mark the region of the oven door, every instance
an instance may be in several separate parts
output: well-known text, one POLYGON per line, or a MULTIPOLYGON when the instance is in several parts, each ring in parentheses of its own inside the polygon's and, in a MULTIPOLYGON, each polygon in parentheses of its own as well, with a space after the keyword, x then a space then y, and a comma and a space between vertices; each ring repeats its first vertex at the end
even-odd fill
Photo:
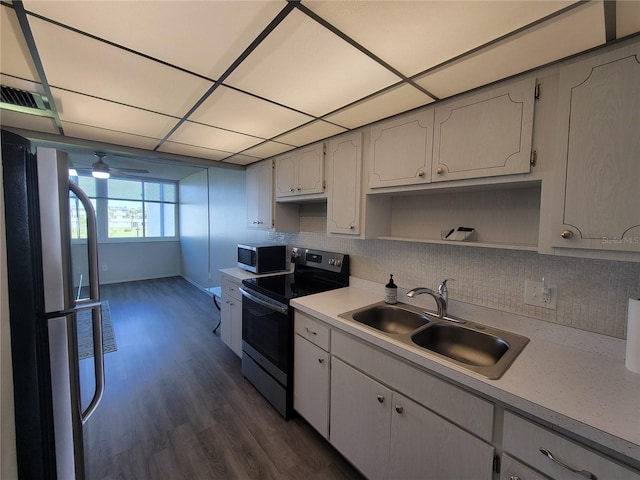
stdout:
POLYGON ((239 289, 243 296, 242 331, 243 349, 278 381, 285 386, 291 365, 291 356, 293 324, 290 318, 288 306, 257 292, 244 287, 239 289), (260 356, 264 358, 254 358, 260 356))

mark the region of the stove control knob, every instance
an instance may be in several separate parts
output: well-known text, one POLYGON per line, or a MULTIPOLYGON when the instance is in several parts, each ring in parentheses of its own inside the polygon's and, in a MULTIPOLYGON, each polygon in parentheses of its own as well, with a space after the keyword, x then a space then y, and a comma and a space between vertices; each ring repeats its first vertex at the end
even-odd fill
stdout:
POLYGON ((328 262, 331 266, 335 265, 335 259, 331 258, 331 260, 330 258, 328 262))
POLYGON ((338 267, 340 267, 342 264, 342 260, 338 259, 335 259, 334 261, 334 265, 338 267))

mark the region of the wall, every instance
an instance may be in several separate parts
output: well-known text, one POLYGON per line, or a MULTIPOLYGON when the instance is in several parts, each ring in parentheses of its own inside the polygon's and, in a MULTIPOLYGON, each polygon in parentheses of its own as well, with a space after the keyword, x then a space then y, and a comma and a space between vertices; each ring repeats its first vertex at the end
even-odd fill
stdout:
POLYGON ((448 284, 450 298, 459 301, 484 306, 620 338, 625 338, 628 301, 630 297, 640 297, 640 263, 610 261, 543 255, 532 252, 380 240, 358 240, 346 238, 329 237, 321 233, 270 233, 271 242, 350 254, 352 276, 385 284, 391 272, 399 286, 405 288, 421 286, 435 288, 442 279, 450 277, 457 280, 448 284), (548 283, 558 285, 558 303, 556 311, 525 305, 523 301, 525 280, 539 281, 543 275, 548 283))
MULTIPOLYGON (((155 241, 153 242, 132 242, 100 243, 98 249, 98 255, 100 267, 100 283, 105 284, 174 276, 180 275, 180 241, 155 241), (107 270, 102 269, 106 264, 107 270)), ((87 248, 85 243, 73 243, 72 248, 72 260, 74 272, 74 286, 78 283, 79 275, 83 274, 83 283, 85 287, 88 283, 87 260, 87 248)))
MULTIPOLYGON (((4 201, 3 185, 0 181, 0 478, 5 479, 17 478, 17 466, 15 436, 15 423, 13 393, 13 382, 11 354, 7 275, 6 259, 4 201)), ((0 160, 0 179, 2 178, 2 164, 0 160)))
POLYGON ((220 285, 219 269, 234 267, 237 261, 237 243, 267 241, 267 233, 263 231, 255 231, 247 229, 246 210, 246 174, 244 169, 210 168, 179 181, 180 203, 181 274, 192 283, 204 289, 220 285))
POLYGON ((204 169, 199 172, 183 179, 179 183, 179 217, 180 241, 181 275, 191 282, 204 287, 209 283, 209 250, 208 171, 204 169))
POLYGON ((247 228, 246 209, 246 172, 242 170, 233 170, 214 168, 209 168, 209 177, 210 244, 211 280, 209 286, 220 286, 220 278, 219 269, 234 267, 237 262, 237 244, 245 242, 258 242, 267 240, 267 233, 263 231, 252 231, 247 228))

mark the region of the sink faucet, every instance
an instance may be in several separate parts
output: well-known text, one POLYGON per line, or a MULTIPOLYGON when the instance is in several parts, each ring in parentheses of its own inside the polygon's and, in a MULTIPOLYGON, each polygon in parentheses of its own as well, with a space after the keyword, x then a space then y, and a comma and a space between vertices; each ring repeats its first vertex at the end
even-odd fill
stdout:
POLYGON ((428 294, 432 296, 436 302, 437 308, 437 316, 443 318, 447 316, 448 291, 447 289, 446 282, 455 280, 450 278, 442 281, 438 287, 438 291, 437 292, 431 289, 423 287, 414 288, 405 294, 412 299, 417 295, 424 294, 428 294))
POLYGON ((437 316, 443 318, 446 314, 447 308, 446 301, 440 293, 436 292, 431 289, 423 287, 420 287, 412 289, 406 295, 411 298, 421 294, 428 294, 432 296, 436 302, 437 306, 437 316))

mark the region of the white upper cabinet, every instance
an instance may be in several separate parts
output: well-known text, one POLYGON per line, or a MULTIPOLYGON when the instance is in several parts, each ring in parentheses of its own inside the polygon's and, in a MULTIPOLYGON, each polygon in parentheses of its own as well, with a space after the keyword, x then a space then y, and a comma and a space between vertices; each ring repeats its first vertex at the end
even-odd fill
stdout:
POLYGON ((258 162, 247 167, 246 172, 247 208, 247 224, 249 228, 264 229, 271 229, 273 226, 273 162, 269 159, 268 161, 258 162))
POLYGON ((561 69, 559 86, 557 162, 553 224, 550 232, 553 246, 560 247, 640 252, 640 206, 638 194, 640 186, 640 42, 578 62, 561 69))
POLYGON ((327 158, 327 169, 329 184, 327 206, 327 227, 329 233, 358 235, 360 231, 361 181, 362 159, 362 132, 355 132, 331 140, 328 145, 327 158))
POLYGON ((371 128, 369 159, 369 188, 396 186, 428 184, 431 180, 432 145, 433 137, 433 109, 427 109, 393 120, 380 123, 371 128))
POLYGON ((323 194, 325 186, 324 169, 324 143, 319 143, 308 147, 295 150, 277 157, 275 162, 276 168, 276 175, 275 186, 277 199, 302 195, 323 194))
POLYGON ((510 85, 490 89, 474 95, 462 98, 435 108, 432 178, 433 182, 523 173, 529 173, 530 167, 535 95, 535 78, 530 78, 510 85))

